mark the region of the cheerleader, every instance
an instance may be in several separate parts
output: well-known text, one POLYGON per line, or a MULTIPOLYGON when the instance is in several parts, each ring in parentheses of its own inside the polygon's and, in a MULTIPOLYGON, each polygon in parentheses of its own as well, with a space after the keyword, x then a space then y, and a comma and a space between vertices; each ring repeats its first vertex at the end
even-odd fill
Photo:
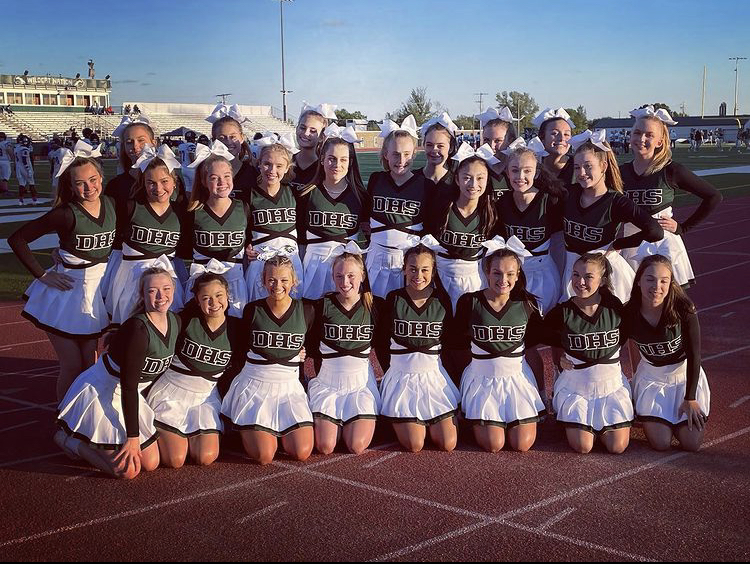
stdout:
POLYGON ((544 319, 546 343, 561 348, 565 354, 560 361, 561 371, 554 385, 553 407, 558 421, 564 423, 568 442, 572 449, 580 453, 590 453, 597 435, 608 451, 617 454, 624 452, 628 444, 633 417, 633 410, 630 387, 620 367, 619 358, 623 305, 611 291, 611 268, 609 262, 602 253, 586 253, 577 259, 573 265, 572 284, 575 293, 574 297, 556 306, 544 319))
POLYGON ((376 325, 376 351, 379 362, 385 373, 381 383, 382 406, 381 414, 391 421, 399 442, 408 451, 417 452, 423 449, 428 427, 431 440, 440 450, 452 451, 457 443, 457 415, 460 399, 459 391, 444 368, 440 356, 449 340, 453 318, 450 299, 445 292, 433 284, 436 269, 435 254, 424 245, 419 244, 407 251, 404 258, 406 287, 389 292, 376 325))
POLYGON ((136 117, 124 116, 119 126, 113 131, 112 136, 118 138, 120 147, 118 168, 123 171, 109 181, 104 190, 104 194, 115 199, 119 207, 125 204, 127 200, 132 198, 134 189, 138 178, 138 170, 132 167, 148 144, 154 148, 157 144, 151 121, 145 114, 141 113, 136 117))
POLYGON ((366 271, 360 250, 349 245, 342 245, 334 251, 337 255, 333 262, 333 277, 336 290, 316 302, 314 327, 308 340, 307 353, 314 358, 317 376, 308 382, 308 391, 314 422, 316 449, 322 454, 332 454, 341 435, 349 451, 355 454, 361 454, 371 443, 381 402, 374 371, 369 359, 374 323, 378 316, 378 310, 371 292, 364 290, 366 271))
POLYGON ((371 232, 371 246, 366 259, 368 277, 374 295, 383 298, 390 291, 403 286, 403 252, 401 248, 410 235, 421 235, 426 214, 426 180, 424 176, 412 174, 411 169, 417 146, 417 131, 414 117, 409 115, 400 126, 390 120, 385 120, 381 127, 380 137, 384 138, 380 158, 384 171, 373 173, 368 180, 367 190, 372 199, 373 208, 370 220, 371 232))
POLYGON ((421 174, 435 186, 437 193, 445 192, 452 194, 454 187, 452 168, 452 160, 458 148, 455 136, 459 127, 454 123, 447 112, 442 112, 439 116, 432 118, 422 125, 420 130, 423 141, 423 146, 427 162, 423 168, 417 170, 414 174, 421 174))
POLYGON ((675 279, 671 263, 666 257, 657 254, 645 257, 638 268, 632 294, 625 313, 627 336, 634 341, 642 357, 633 379, 633 392, 636 416, 642 421, 646 437, 653 448, 660 450, 669 450, 673 434, 678 440, 682 448, 689 451, 697 451, 701 445, 710 408, 710 392, 705 373, 701 367, 700 330, 695 307, 675 279))
POLYGON ((491 166, 491 184, 494 194, 497 198, 501 193, 509 190, 508 180, 505 175, 506 156, 503 152, 517 136, 516 129, 513 123, 514 119, 509 108, 505 107, 498 111, 495 107, 490 107, 484 112, 476 116, 480 121, 483 143, 489 145, 498 161, 491 166))
POLYGON ((218 383, 224 372, 229 369, 233 350, 237 352, 240 320, 226 314, 229 304, 229 286, 221 274, 222 266, 217 264, 219 271, 211 272, 211 262, 202 274, 197 275, 192 285, 194 295, 181 314, 182 329, 178 338, 172 364, 148 392, 148 402, 154 413, 154 424, 160 431, 158 442, 161 465, 174 468, 182 467, 189 453, 194 463, 209 466, 219 455, 219 437, 223 430, 223 424, 220 417, 221 399, 218 383))
POLYGON ((247 333, 241 350, 246 352, 246 362, 240 373, 233 380, 222 404, 222 412, 239 429, 245 451, 254 460, 263 465, 271 463, 278 447, 278 437, 287 454, 300 461, 306 460, 312 452, 314 443, 313 420, 304 389, 299 379, 303 360, 305 335, 311 330, 314 314, 313 306, 291 298, 291 290, 298 282, 293 264, 287 256, 276 255, 263 262, 262 276, 269 297, 249 303, 244 309, 242 327, 247 333))
POLYGON ((136 477, 141 470, 152 471, 159 465, 159 451, 156 443, 157 431, 154 425, 154 414, 141 393, 168 368, 171 362, 180 328, 180 320, 170 309, 175 282, 169 273, 157 267, 144 271, 139 283, 139 295, 141 299, 135 315, 126 321, 112 339, 108 350, 96 364, 77 377, 60 404, 57 424, 62 428, 54 436, 55 442, 71 457, 80 456, 97 468, 115 477, 130 479, 136 477))
POLYGON ((461 295, 478 290, 483 286, 479 262, 484 254, 483 243, 494 227, 496 215, 491 190, 487 189, 491 165, 497 160, 486 146, 475 152, 468 143, 463 143, 453 159, 459 163, 455 173, 453 190, 458 194, 453 197, 444 193, 429 216, 426 230, 436 238, 442 248, 435 244, 437 266, 440 282, 449 295, 454 308, 461 295))
POLYGON ((581 254, 596 251, 604 252, 613 272, 610 280, 616 295, 622 303, 629 299, 635 272, 617 251, 624 248, 636 247, 644 240, 653 242, 663 238, 663 228, 644 211, 631 202, 622 192, 622 184, 615 156, 605 138, 606 134, 604 130, 593 133, 588 130, 570 140, 574 150, 574 164, 578 185, 570 185, 564 203, 563 214, 564 238, 567 255, 565 269, 562 279, 566 283, 560 301, 564 301, 574 294, 570 283, 573 264, 581 254), (621 224, 631 222, 640 230, 629 236, 616 238, 621 224))
MULTIPOLYGON (((623 255, 635 271, 645 256, 657 254, 665 255, 672 263, 676 282, 684 287, 694 284, 694 274, 681 235, 705 220, 722 200, 720 193, 710 184, 696 176, 684 166, 672 161, 668 125, 676 125, 667 111, 661 109, 654 111, 653 105, 631 111, 630 115, 636 118, 630 135, 630 146, 634 156, 633 161, 624 164, 620 167, 625 193, 637 206, 656 218, 664 230, 664 237, 656 242, 643 242, 640 246, 623 250, 623 255), (701 203, 688 219, 681 223, 673 219, 672 206, 677 190, 683 190, 700 198, 701 203)), ((624 226, 625 235, 631 235, 636 229, 631 223, 624 226)))
MULTIPOLYGON (((214 141, 210 148, 199 144, 196 149, 196 158, 190 166, 196 169, 193 190, 185 219, 182 223, 182 239, 192 242, 192 257, 195 265, 205 265, 212 259, 219 260, 228 270, 223 274, 229 285, 230 302, 229 315, 241 318, 243 306, 248 302, 247 288, 244 277, 242 264, 245 254, 251 247, 245 248, 247 238, 249 209, 246 203, 230 197, 233 187, 233 176, 230 162, 235 158, 221 141, 214 141)), ((185 289, 186 294, 192 291, 188 282, 185 289)))
POLYGON ((538 159, 546 154, 538 138, 532 139, 528 145, 520 137, 505 150, 507 157, 507 172, 512 191, 503 193, 497 203, 497 231, 504 238, 516 236, 533 256, 523 263, 527 290, 538 298, 540 310, 545 314, 557 303, 561 289, 560 273, 549 252, 552 234, 562 229, 562 200, 564 193, 559 181, 550 175, 538 159))
POLYGON ((563 108, 556 109, 546 108, 533 119, 532 123, 538 130, 538 135, 547 154, 542 161, 545 168, 555 177, 561 180, 565 186, 573 183, 573 159, 569 157, 570 145, 573 130, 575 126, 568 112, 563 108))
POLYGON ((335 110, 337 106, 331 104, 323 103, 316 106, 312 106, 303 101, 295 132, 299 151, 293 157, 293 181, 289 183, 295 192, 310 184, 315 177, 318 169, 319 155, 317 150, 322 139, 324 130, 329 124, 329 120, 337 120, 335 110))
MULTIPOLYGON (((491 254, 483 259, 483 268, 488 280, 487 289, 463 295, 459 301, 456 314, 455 328, 460 340, 459 349, 471 349, 471 362, 464 372, 461 381, 461 406, 465 419, 472 424, 475 438, 480 447, 489 452, 498 452, 504 447, 507 433, 512 449, 520 451, 528 451, 536 439, 536 424, 545 411, 545 405, 538 389, 534 373, 524 358, 525 349, 537 343, 542 333, 542 320, 536 305, 536 298, 526 291, 521 257, 507 247, 491 254)), ((539 382, 544 387, 543 364, 539 382)))
POLYGON ((321 147, 318 172, 312 182, 302 191, 298 203, 298 216, 305 232, 306 247, 303 263, 303 297, 310 299, 319 299, 325 294, 334 290, 334 282, 331 272, 333 257, 331 251, 350 240, 361 249, 367 247, 367 237, 363 229, 363 224, 368 224, 371 206, 370 199, 364 188, 358 165, 354 143, 359 142, 352 126, 344 129, 333 124, 324 130, 325 140, 321 147))
MULTIPOLYGON (((173 262, 180 237, 180 216, 183 212, 178 210, 184 205, 184 201, 174 202, 170 201, 177 188, 177 170, 180 166, 171 150, 164 144, 156 151, 147 144, 134 166, 139 168, 141 173, 137 182, 134 197, 122 203, 118 213, 118 237, 122 251, 121 259, 111 278, 111 285, 106 294, 105 302, 113 324, 119 325, 131 316, 133 308, 137 300, 137 282, 146 268, 158 265, 174 274, 173 262)), ((178 312, 183 306, 183 289, 177 282, 171 308, 178 312)))
MULTIPOLYGON (((303 268, 299 256, 297 237, 297 205, 295 193, 284 180, 292 164, 292 157, 298 150, 290 134, 279 137, 274 133, 255 141, 261 148, 259 155, 261 171, 258 184, 250 192, 248 201, 250 214, 248 256, 250 261, 245 274, 249 301, 254 301, 269 295, 264 283, 262 273, 264 269, 263 257, 275 256, 280 253, 290 258, 295 269, 296 279, 301 282, 303 278, 303 268)), ((292 297, 299 297, 301 288, 294 287, 292 297)))
MULTIPOLYGON (((250 149, 245 139, 242 124, 249 120, 240 113, 238 105, 227 106, 223 103, 219 103, 205 120, 212 124, 211 131, 212 141, 220 141, 234 158, 229 160, 232 169, 233 179, 233 188, 232 197, 247 201, 251 190, 258 183, 258 172, 250 161, 250 149)), ((196 167, 188 166, 188 170, 196 167)))
POLYGON ((23 264, 36 279, 28 288, 24 296, 28 303, 21 314, 47 333, 60 362, 60 371, 57 383, 57 398, 61 399, 76 376, 96 362, 97 339, 108 329, 109 321, 101 290, 103 277, 114 240, 116 228, 115 205, 111 198, 102 195, 103 172, 95 157, 99 152, 80 140, 73 151, 67 150, 61 166, 58 197, 51 211, 26 224, 8 238, 8 243, 23 264), (28 245, 47 233, 58 233, 60 262, 46 272, 39 264, 28 245))

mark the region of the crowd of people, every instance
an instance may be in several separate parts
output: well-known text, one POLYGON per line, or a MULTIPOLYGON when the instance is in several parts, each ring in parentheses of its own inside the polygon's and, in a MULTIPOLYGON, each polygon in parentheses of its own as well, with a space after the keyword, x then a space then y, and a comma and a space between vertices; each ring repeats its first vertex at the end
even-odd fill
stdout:
POLYGON ((701 365, 698 317, 685 290, 695 279, 681 235, 703 222, 722 200, 716 189, 671 159, 668 113, 648 107, 632 111, 634 124, 624 137, 633 160, 619 166, 604 130, 573 135, 573 124, 565 109, 544 109, 533 121, 539 136, 529 139, 516 135, 510 110, 491 108, 480 115, 482 145, 457 142, 457 127, 445 112, 418 127, 414 118, 382 122, 381 170, 363 183, 356 155, 357 132, 335 125, 334 105, 303 106, 294 135, 268 133, 246 141, 238 108, 219 104, 211 115, 211 141, 188 136, 175 152, 158 141, 146 115, 125 116, 113 135, 119 138, 121 173, 105 182, 97 148, 83 141, 61 150, 56 201, 52 210, 12 234, 8 244, 36 279, 27 290, 23 315, 47 332, 60 361, 57 445, 113 476, 130 478, 159 466, 180 467, 188 458, 205 466, 219 457, 221 432, 236 430, 249 457, 261 464, 271 463, 279 447, 296 460, 306 460, 314 449, 329 455, 341 441, 354 454, 367 449, 378 424, 391 424, 403 449, 418 452, 428 439, 445 452, 457 446, 459 421, 471 426, 476 443, 487 452, 532 449, 541 417, 554 412, 575 452, 590 452, 598 438, 609 453, 622 453, 628 446, 632 421, 642 419, 647 441, 658 450, 668 449, 674 436, 687 451, 699 449, 710 409, 710 390, 701 365), (28 245, 47 232, 59 235, 54 268, 43 270, 28 245), (679 190, 696 195, 701 203, 686 217, 676 220, 671 207, 679 190), (547 390, 540 346, 553 346, 556 369, 553 389, 547 390), (640 361, 631 383, 623 375, 619 356, 626 345, 640 361), (413 167, 420 140, 428 162, 420 169, 413 167), (312 358, 314 378, 302 377, 305 358, 312 358), (385 375, 377 382, 372 352, 385 375), (105 335, 106 352, 98 356, 98 339, 105 335))

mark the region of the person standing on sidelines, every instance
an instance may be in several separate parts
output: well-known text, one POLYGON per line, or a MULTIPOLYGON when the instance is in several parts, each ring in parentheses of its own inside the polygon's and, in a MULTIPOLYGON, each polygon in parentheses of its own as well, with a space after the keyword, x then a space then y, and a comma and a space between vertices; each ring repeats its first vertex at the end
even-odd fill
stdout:
POLYGON ((8 140, 5 132, 0 132, 0 195, 8 193, 9 189, 8 184, 11 174, 11 162, 13 159, 12 142, 8 140))

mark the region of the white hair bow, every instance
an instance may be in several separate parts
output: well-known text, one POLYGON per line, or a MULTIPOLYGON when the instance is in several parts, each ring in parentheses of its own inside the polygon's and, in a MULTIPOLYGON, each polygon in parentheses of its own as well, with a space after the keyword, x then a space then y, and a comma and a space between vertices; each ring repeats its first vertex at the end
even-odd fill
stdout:
POLYGON ((476 151, 467 143, 463 142, 452 159, 461 162, 467 158, 475 156, 482 158, 490 166, 500 163, 500 160, 495 157, 492 149, 489 144, 486 143, 479 147, 476 151))
POLYGON ((227 147, 219 140, 212 141, 210 148, 200 143, 196 144, 195 159, 187 168, 195 169, 205 160, 212 155, 216 155, 221 156, 231 161, 234 157, 227 147))
POLYGON ((671 125, 675 125, 679 122, 674 121, 670 115, 665 109, 661 108, 657 110, 654 110, 654 106, 648 105, 647 107, 631 110, 630 115, 636 119, 644 117, 654 117, 666 124, 671 125))
POLYGON ((527 143, 523 137, 519 137, 509 145, 506 149, 502 150, 502 153, 509 155, 518 149, 523 148, 527 148, 535 153, 536 157, 543 157, 549 154, 545 149, 541 141, 537 135, 527 143))
POLYGON ((141 172, 144 172, 151 162, 156 158, 161 159, 167 167, 170 173, 176 168, 181 168, 180 162, 176 159, 174 154, 170 148, 165 144, 160 145, 159 149, 157 151, 151 144, 147 144, 142 151, 140 156, 131 168, 139 168, 141 172))
POLYGON ((112 134, 112 135, 116 137, 120 137, 127 127, 133 124, 142 124, 146 125, 151 126, 151 120, 145 114, 141 113, 134 118, 128 115, 123 117, 120 124, 115 129, 112 134))
POLYGON ((507 249, 513 252, 518 256, 521 263, 523 263, 525 258, 533 255, 527 250, 522 241, 515 236, 511 236, 506 240, 499 236, 496 236, 492 239, 482 242, 482 244, 486 249, 486 257, 502 249, 507 249))
POLYGON ((408 235, 402 243, 398 245, 399 249, 405 252, 410 249, 419 246, 417 245, 422 245, 434 251, 441 249, 442 247, 439 241, 433 236, 429 234, 421 237, 417 235, 408 235))
POLYGON ((264 262, 276 257, 288 257, 293 255, 299 251, 296 245, 287 244, 282 246, 279 248, 274 248, 266 246, 262 246, 258 255, 258 260, 264 261, 264 262))
POLYGON ((282 145, 284 147, 293 155, 299 152, 301 150, 297 147, 295 134, 290 133, 286 133, 280 136, 278 134, 267 131, 263 133, 263 137, 254 141, 255 145, 261 148, 276 144, 282 145))
POLYGON ((169 273, 172 278, 177 278, 173 265, 170 259, 166 255, 162 255, 155 259, 154 259, 148 263, 146 263, 145 268, 161 268, 169 273))
POLYGON ((241 124, 248 119, 241 113, 237 104, 233 104, 231 107, 223 103, 219 103, 208 117, 204 120, 212 124, 224 117, 231 117, 241 124))
POLYGON ((423 139, 428 129, 434 125, 439 124, 446 128, 451 135, 455 136, 459 128, 453 121, 447 112, 442 112, 441 114, 430 119, 421 126, 420 132, 423 139))
POLYGON ((548 120, 555 119, 562 119, 568 123, 572 130, 575 126, 571 118, 571 117, 563 107, 554 110, 547 108, 538 114, 532 121, 532 123, 537 129, 541 127, 542 123, 548 120))
POLYGON ((338 246, 330 250, 329 254, 325 257, 324 261, 338 257, 345 253, 356 255, 361 255, 366 254, 369 250, 369 248, 363 249, 354 241, 350 240, 345 244, 342 243, 338 246))
POLYGON ((511 110, 506 106, 499 111, 495 107, 491 107, 482 113, 475 116, 480 120, 480 127, 483 128, 489 122, 495 120, 500 120, 511 124, 514 120, 511 110))
POLYGON ((208 273, 212 273, 222 275, 231 269, 231 267, 227 266, 217 259, 211 258, 206 265, 193 262, 190 269, 190 276, 186 288, 192 288, 196 279, 203 274, 208 273))
POLYGON ((300 113, 300 120, 305 112, 314 112, 323 116, 328 119, 337 119, 335 112, 337 105, 325 103, 322 103, 316 106, 309 105, 307 102, 303 101, 302 106, 300 113))
POLYGON ((606 130, 602 129, 594 132, 588 129, 580 134, 572 137, 569 142, 572 147, 574 152, 583 144, 590 141, 595 146, 605 151, 610 152, 611 150, 607 144, 606 146, 606 130))
POLYGON ((386 138, 391 133, 397 131, 405 131, 416 139, 418 139, 417 125, 414 116, 410 114, 402 122, 400 126, 395 122, 389 119, 384 119, 383 123, 379 125, 381 131, 378 137, 386 138))
POLYGON ((358 138, 352 125, 344 128, 340 127, 335 123, 333 123, 324 129, 323 134, 325 138, 339 138, 349 143, 359 143, 363 141, 358 138))
POLYGON ((94 148, 84 141, 82 140, 78 140, 75 145, 73 151, 66 148, 62 148, 62 158, 59 170, 55 176, 59 178, 62 174, 76 158, 80 157, 85 158, 95 158, 101 156, 101 144, 94 148))

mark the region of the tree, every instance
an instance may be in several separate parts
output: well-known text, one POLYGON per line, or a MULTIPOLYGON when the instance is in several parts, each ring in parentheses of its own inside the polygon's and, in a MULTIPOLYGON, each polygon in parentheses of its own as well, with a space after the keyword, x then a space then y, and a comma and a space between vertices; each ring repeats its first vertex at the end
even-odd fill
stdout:
POLYGON ((574 129, 573 134, 577 134, 582 132, 589 127, 589 122, 587 117, 585 108, 580 104, 576 109, 566 108, 566 110, 570 116, 574 124, 574 129))
POLYGON ((655 108, 653 110, 664 109, 672 116, 686 116, 689 114, 675 110, 673 111, 668 104, 656 102, 658 103, 648 104, 641 105, 639 109, 651 105, 655 108))
POLYGON ((479 125, 479 121, 474 116, 460 115, 453 119, 454 123, 462 130, 470 130, 477 129, 479 125))
POLYGON ((337 121, 339 126, 345 126, 347 120, 360 119, 366 120, 367 116, 362 114, 360 111, 350 112, 343 108, 335 111, 337 121))
POLYGON ((519 134, 522 133, 524 128, 531 126, 531 120, 535 117, 539 110, 539 106, 531 95, 526 92, 511 91, 511 92, 504 91, 496 94, 497 108, 499 109, 507 105, 516 119, 524 118, 515 124, 519 130, 519 134))
POLYGON ((394 121, 400 124, 409 114, 413 115, 418 125, 422 124, 432 117, 441 112, 446 110, 439 102, 429 99, 427 95, 427 89, 423 87, 411 89, 411 93, 406 102, 402 103, 401 107, 393 112, 386 114, 386 118, 394 121))
POLYGON ((369 120, 367 126, 367 130, 370 131, 378 131, 381 129, 380 128, 377 121, 373 120, 369 120))

